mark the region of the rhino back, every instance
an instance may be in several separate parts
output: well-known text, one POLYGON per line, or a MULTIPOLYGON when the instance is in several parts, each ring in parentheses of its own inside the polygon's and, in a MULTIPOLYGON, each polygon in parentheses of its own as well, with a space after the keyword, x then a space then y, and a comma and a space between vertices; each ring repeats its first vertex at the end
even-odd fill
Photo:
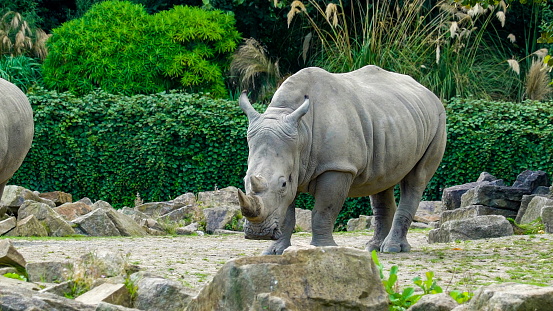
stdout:
POLYGON ((31 106, 25 94, 15 85, 3 79, 0 79, 0 184, 4 183, 12 176, 22 163, 25 156, 30 148, 34 131, 33 114, 31 106))
POLYGON ((438 129, 445 130, 445 113, 442 103, 433 93, 408 76, 389 72, 374 66, 367 66, 356 71, 342 74, 331 74, 319 68, 307 68, 290 77, 276 93, 268 110, 296 109, 300 105, 305 94, 310 95, 311 109, 302 120, 300 131, 305 137, 306 144, 302 153, 300 191, 306 191, 309 182, 324 172, 329 170, 350 172, 356 177, 349 196, 363 196, 384 190, 398 183, 419 161, 436 135, 438 129))

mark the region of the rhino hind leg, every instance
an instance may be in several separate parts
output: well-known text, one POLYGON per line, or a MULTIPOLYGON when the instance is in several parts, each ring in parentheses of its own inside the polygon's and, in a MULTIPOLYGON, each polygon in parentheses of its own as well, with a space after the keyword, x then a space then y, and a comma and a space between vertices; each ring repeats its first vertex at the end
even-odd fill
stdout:
POLYGON ((370 196, 371 206, 375 219, 375 232, 372 239, 366 244, 366 248, 369 252, 373 250, 380 251, 381 246, 391 229, 394 216, 396 209, 396 204, 394 194, 394 187, 390 188, 377 194, 370 196))
POLYGON ((380 248, 381 252, 406 252, 410 251, 411 247, 408 242, 406 236, 423 194, 424 190, 440 164, 445 148, 446 141, 445 122, 445 118, 439 125, 435 136, 420 161, 415 166, 403 179, 400 183, 400 202, 393 219, 392 227, 388 235, 383 242, 380 248))
POLYGON ((348 173, 333 171, 328 171, 317 177, 316 182, 314 195, 315 199, 315 204, 312 213, 312 238, 311 245, 318 246, 337 246, 334 240, 332 234, 335 222, 347 196, 353 179, 352 175, 348 173))
POLYGON ((296 222, 295 215, 295 204, 294 202, 288 207, 287 211, 282 230, 281 229, 282 234, 280 238, 271 244, 267 249, 263 251, 262 255, 281 255, 285 249, 291 246, 291 236, 295 227, 296 222))

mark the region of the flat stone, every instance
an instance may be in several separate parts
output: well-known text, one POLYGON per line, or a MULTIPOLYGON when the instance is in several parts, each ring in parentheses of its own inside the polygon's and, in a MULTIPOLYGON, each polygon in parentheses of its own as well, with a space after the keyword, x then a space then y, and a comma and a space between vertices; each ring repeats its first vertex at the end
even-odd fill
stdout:
POLYGON ((124 284, 118 284, 104 283, 79 296, 75 298, 75 300, 89 305, 96 305, 101 302, 105 302, 113 304, 121 305, 126 307, 130 307, 130 295, 127 289, 124 284))
POLYGON ((99 208, 91 212, 75 219, 72 222, 77 225, 79 230, 83 232, 84 234, 92 236, 120 236, 121 234, 115 225, 108 216, 105 210, 99 208))
POLYGON ((18 270, 25 270, 26 262, 23 256, 16 250, 11 241, 3 238, 0 242, 0 267, 7 266, 16 268, 18 270))
POLYGON ((542 216, 542 209, 547 206, 553 206, 553 199, 545 197, 539 196, 534 196, 528 204, 527 209, 526 207, 524 214, 520 218, 520 224, 527 224, 533 222, 542 216))
POLYGON ((428 239, 429 243, 446 243, 458 240, 471 240, 509 236, 514 234, 512 226, 505 217, 497 215, 489 215, 485 216, 477 216, 469 219, 453 220, 445 222, 437 229, 430 230, 428 239))
POLYGON ((453 210, 448 210, 443 212, 441 216, 441 222, 444 223, 448 221, 454 220, 458 220, 472 218, 477 216, 494 215, 500 215, 505 217, 514 218, 516 217, 516 212, 510 210, 500 209, 482 205, 472 205, 463 207, 453 210))
POLYGON ((531 191, 526 188, 518 188, 502 186, 498 186, 490 184, 481 184, 469 190, 462 195, 460 208, 472 205, 483 205, 491 207, 516 211, 519 209, 523 195, 531 194, 531 191))
POLYGON ((239 207, 238 190, 236 187, 231 187, 233 186, 213 191, 199 192, 198 195, 198 204, 200 204, 204 207, 214 207, 231 206, 235 206, 239 207))
POLYGON ((1 221, 0 222, 0 235, 2 235, 6 233, 12 229, 15 228, 16 224, 16 218, 14 217, 10 217, 6 219, 1 221))

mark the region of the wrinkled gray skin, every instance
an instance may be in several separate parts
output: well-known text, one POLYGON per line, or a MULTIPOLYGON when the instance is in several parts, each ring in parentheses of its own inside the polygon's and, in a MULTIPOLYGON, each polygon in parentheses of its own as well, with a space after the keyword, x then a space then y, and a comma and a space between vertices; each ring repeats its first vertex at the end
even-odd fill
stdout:
POLYGON ((375 235, 367 244, 367 249, 385 252, 405 252, 411 250, 406 235, 425 188, 441 161, 446 143, 446 117, 442 103, 433 93, 408 76, 389 72, 375 66, 367 66, 349 73, 331 74, 319 68, 305 68, 287 79, 277 91, 264 114, 259 114, 252 108, 244 92, 240 98, 240 106, 249 118, 248 139, 249 151, 248 168, 245 178, 246 194, 239 190, 239 197, 243 215, 247 218, 245 233, 247 239, 271 239, 275 241, 263 254, 280 254, 291 244, 290 240, 295 224, 294 200, 299 192, 308 192, 314 196, 315 204, 312 214, 312 245, 321 246, 336 245, 332 235, 334 223, 347 197, 370 196, 372 209, 376 219, 375 235), (401 196, 399 205, 396 209, 393 187, 400 184, 401 196))
POLYGON ((6 184, 21 165, 27 153, 30 148, 34 132, 33 112, 30 104, 24 93, 15 85, 5 80, 0 78, 0 197, 1 199, 6 184))

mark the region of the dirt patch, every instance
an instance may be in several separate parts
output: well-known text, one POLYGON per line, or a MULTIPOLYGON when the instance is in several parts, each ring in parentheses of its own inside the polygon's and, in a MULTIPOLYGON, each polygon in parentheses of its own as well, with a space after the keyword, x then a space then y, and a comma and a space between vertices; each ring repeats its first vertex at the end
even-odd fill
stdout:
MULTIPOLYGON (((508 237, 492 239, 432 244, 427 243, 428 231, 414 231, 408 233, 408 239, 412 246, 412 251, 408 253, 378 255, 387 272, 393 264, 399 267, 398 277, 400 286, 413 285, 412 278, 416 276, 424 277, 426 271, 433 271, 438 282, 445 290, 459 289, 473 291, 479 286, 494 283, 511 281, 524 283, 553 286, 553 235, 547 234, 508 237)), ((103 238, 66 238, 34 239, 12 238, 15 247, 28 262, 72 260, 98 249, 109 249, 127 254, 129 263, 136 264, 143 270, 151 272, 157 275, 179 281, 196 292, 209 282, 224 263, 235 258, 258 255, 272 242, 264 241, 245 240, 242 233, 233 235, 177 236, 133 238, 129 237, 103 238)), ((363 249, 365 244, 372 236, 372 232, 357 232, 353 233, 335 233, 335 240, 339 245, 363 249)), ((306 246, 310 243, 310 234, 300 233, 293 236, 293 245, 306 246)))

